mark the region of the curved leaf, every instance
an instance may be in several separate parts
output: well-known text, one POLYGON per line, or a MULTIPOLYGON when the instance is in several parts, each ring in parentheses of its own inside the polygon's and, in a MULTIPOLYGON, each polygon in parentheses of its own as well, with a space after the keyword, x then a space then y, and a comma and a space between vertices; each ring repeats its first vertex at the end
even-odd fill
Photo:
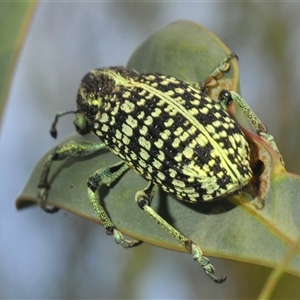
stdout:
MULTIPOLYGON (((128 68, 136 70, 141 73, 154 72, 168 74, 180 79, 190 82, 203 82, 225 56, 231 52, 222 41, 204 27, 190 21, 181 20, 175 22, 156 32, 151 36, 135 50, 128 62, 128 68)), ((238 86, 239 74, 237 62, 234 58, 231 62, 232 67, 218 82, 210 91, 210 96, 216 100, 221 89, 228 89, 238 91, 238 86)))
MULTIPOLYGON (((236 206, 230 201, 223 200, 218 202, 193 204, 181 202, 162 192, 156 195, 153 201, 153 208, 169 222, 200 245, 207 255, 228 258, 273 267, 279 262, 289 244, 297 237, 300 226, 300 210, 296 209, 299 184, 299 177, 285 172, 278 159, 274 160, 270 154, 274 155, 273 150, 263 141, 257 137, 251 136, 262 144, 273 165, 271 176, 271 187, 265 199, 265 208, 257 211, 252 205, 242 205, 236 206)), ((121 231, 130 236, 158 246, 180 251, 186 251, 183 247, 154 223, 136 204, 134 200, 135 192, 146 187, 146 180, 136 174, 130 170, 115 184, 109 188, 104 186, 99 190, 100 199, 115 224, 121 231)), ((116 163, 120 160, 107 150, 103 150, 99 155, 84 159, 75 159, 69 158, 62 162, 54 162, 50 178, 51 186, 48 203, 77 214, 100 224, 99 220, 89 202, 86 191, 86 181, 89 175, 99 168, 116 163)), ((23 208, 26 204, 35 203, 38 191, 37 184, 44 157, 38 164, 33 172, 27 185, 17 202, 18 208, 23 208)), ((290 273, 300 277, 300 258, 298 254, 286 270, 290 273)), ((82 137, 75 133, 66 140, 88 140, 97 142, 97 138, 93 135, 82 137)))
MULTIPOLYGON (((240 204, 240 194, 223 200, 194 204, 181 202, 162 192, 156 193, 152 206, 159 214, 187 236, 191 238, 202 247, 206 255, 211 255, 273 267, 281 260, 287 248, 297 238, 300 227, 300 212, 298 204, 300 183, 299 176, 287 173, 270 145, 252 133, 244 130, 250 143, 258 149, 257 153, 264 162, 266 167, 261 177, 261 189, 264 195, 265 207, 259 210, 249 203, 240 204)), ((208 44, 217 38, 199 25, 186 21, 178 21, 156 33, 137 50, 129 62, 129 66, 143 72, 154 70, 184 78, 189 81, 202 80, 229 51, 218 39, 215 44, 208 44), (177 53, 177 59, 172 60, 173 54, 168 57, 168 46, 172 49, 171 53, 177 53), (200 60, 201 55, 210 59, 200 60), (211 59, 216 53, 217 57, 211 59), (164 59, 160 60, 160 54, 164 59)), ((186 250, 155 223, 134 203, 135 192, 146 187, 146 181, 130 170, 111 187, 103 186, 98 193, 100 200, 118 229, 130 236, 158 246, 180 251, 186 250)), ((89 202, 86 190, 86 180, 95 170, 118 162, 118 158, 107 150, 104 150, 90 158, 80 159, 69 158, 61 162, 54 162, 50 177, 51 189, 49 193, 49 204, 65 209, 96 222, 100 223, 89 202)), ((22 194, 17 201, 17 208, 22 208, 35 202, 38 191, 37 186, 43 158, 35 168, 22 194)), ((300 277, 300 258, 298 252, 285 271, 300 277)), ((237 66, 233 64, 232 72, 225 76, 229 81, 230 89, 238 89, 237 66)), ((82 137, 75 133, 66 140, 99 140, 93 135, 82 137)), ((218 87, 223 83, 218 83, 218 87)))

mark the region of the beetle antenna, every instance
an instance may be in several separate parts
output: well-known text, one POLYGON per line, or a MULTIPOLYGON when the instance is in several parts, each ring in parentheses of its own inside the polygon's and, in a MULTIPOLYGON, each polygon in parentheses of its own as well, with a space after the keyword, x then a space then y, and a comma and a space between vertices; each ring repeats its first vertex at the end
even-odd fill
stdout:
POLYGON ((57 124, 59 118, 67 114, 73 113, 74 114, 78 111, 65 111, 63 112, 56 113, 54 120, 51 126, 50 133, 53 138, 56 138, 57 136, 56 124, 57 124))

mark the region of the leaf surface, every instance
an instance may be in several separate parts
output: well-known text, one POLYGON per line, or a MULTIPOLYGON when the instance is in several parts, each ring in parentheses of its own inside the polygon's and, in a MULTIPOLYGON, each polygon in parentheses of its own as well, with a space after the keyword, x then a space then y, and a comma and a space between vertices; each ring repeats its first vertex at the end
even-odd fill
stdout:
MULTIPOLYGON (((245 129, 245 133, 250 142, 257 147, 259 156, 266 165, 261 181, 265 204, 264 209, 257 209, 247 202, 240 204, 241 195, 237 195, 226 199, 204 203, 192 204, 181 202, 161 191, 155 195, 152 207, 172 225, 201 246, 205 254, 235 260, 271 267, 275 267, 283 257, 287 249, 299 235, 300 223, 300 211, 299 207, 300 183, 299 176, 287 173, 272 148, 262 139, 245 129)), ((186 21, 178 21, 157 32, 138 48, 129 61, 129 66, 141 72, 162 72, 190 81, 203 81, 225 55, 231 52, 216 37, 204 28, 194 23, 186 21)), ((129 236, 158 246, 180 251, 186 250, 148 217, 136 204, 134 200, 135 193, 146 186, 146 181, 131 170, 110 187, 102 186, 99 191, 100 202, 105 208, 118 229, 129 236)), ((75 159, 69 158, 60 162, 54 162, 50 176, 51 187, 48 199, 50 204, 74 213, 98 223, 100 223, 88 200, 86 185, 87 178, 97 169, 116 163, 120 160, 106 149, 90 158, 75 159)), ((43 158, 35 168, 22 194, 17 200, 17 207, 21 209, 36 202, 37 186, 43 158)), ((210 91, 212 95, 225 86, 238 91, 238 73, 237 64, 233 61, 231 71, 210 91)), ((300 259, 299 250, 286 269, 287 272, 300 277, 300 259)), ((83 137, 75 133, 66 140, 88 140, 99 141, 96 136, 90 135, 83 137)))

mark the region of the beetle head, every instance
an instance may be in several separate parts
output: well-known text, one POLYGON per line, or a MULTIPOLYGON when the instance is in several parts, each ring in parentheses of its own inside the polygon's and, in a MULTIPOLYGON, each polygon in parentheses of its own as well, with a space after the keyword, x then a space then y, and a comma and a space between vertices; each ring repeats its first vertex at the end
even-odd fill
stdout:
POLYGON ((75 113, 74 124, 78 133, 83 134, 87 134, 92 130, 94 121, 96 117, 96 114, 100 112, 100 109, 104 99, 108 99, 113 94, 119 91, 120 87, 125 85, 128 78, 138 75, 135 71, 130 71, 122 67, 111 67, 109 68, 95 69, 90 71, 89 73, 85 75, 80 84, 77 96, 77 110, 58 113, 56 115, 50 131, 52 136, 56 138, 57 134, 56 125, 58 121, 58 118, 66 114, 75 113))

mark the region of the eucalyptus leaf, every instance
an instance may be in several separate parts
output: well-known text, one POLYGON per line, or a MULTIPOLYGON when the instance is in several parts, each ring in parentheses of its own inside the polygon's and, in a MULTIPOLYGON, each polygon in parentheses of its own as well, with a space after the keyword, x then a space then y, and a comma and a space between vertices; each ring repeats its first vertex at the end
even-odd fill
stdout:
MULTIPOLYGON (((227 54, 232 53, 223 42, 211 32, 204 27, 190 21, 179 20, 154 33, 135 50, 128 62, 127 67, 136 70, 141 73, 156 72, 171 75, 179 79, 189 82, 203 82, 206 78, 227 54)), ((213 87, 210 91, 210 96, 216 100, 221 89, 229 89, 237 91, 239 88, 239 78, 237 61, 234 58, 231 62, 232 66, 230 70, 218 81, 218 85, 213 87)))
MULTIPOLYGON (((244 129, 250 144, 256 149, 258 157, 264 162, 265 168, 260 178, 260 190, 265 202, 264 208, 258 209, 248 202, 240 204, 241 194, 226 199, 192 204, 179 201, 161 191, 155 195, 152 206, 159 214, 176 228, 202 247, 204 254, 271 267, 275 267, 280 261, 288 247, 296 240, 300 231, 299 189, 300 185, 299 176, 287 173, 270 145, 256 135, 244 129)), ((178 21, 157 32, 138 48, 129 61, 129 67, 142 72, 163 72, 190 81, 202 81, 230 51, 211 33, 197 24, 187 21, 178 21)), ((135 193, 146 186, 146 181, 131 169, 110 187, 102 186, 99 191, 99 201, 103 205, 118 229, 131 237, 162 247, 179 251, 187 251, 155 223, 137 206, 134 200, 135 193)), ((70 158, 60 162, 54 162, 51 170, 50 179, 51 188, 48 197, 48 203, 94 221, 100 223, 88 200, 86 184, 88 176, 98 169, 119 162, 118 158, 107 150, 103 150, 89 158, 76 159, 70 158)), ((35 168, 22 194, 17 200, 17 207, 21 209, 36 202, 38 191, 37 185, 44 157, 35 168)), ((212 95, 225 84, 229 89, 238 90, 238 65, 233 61, 231 71, 210 91, 212 95)), ((289 273, 300 277, 300 259, 298 252, 285 270, 289 273)), ((94 134, 82 137, 75 133, 63 141, 76 140, 88 140, 98 142, 98 138, 94 134)))

